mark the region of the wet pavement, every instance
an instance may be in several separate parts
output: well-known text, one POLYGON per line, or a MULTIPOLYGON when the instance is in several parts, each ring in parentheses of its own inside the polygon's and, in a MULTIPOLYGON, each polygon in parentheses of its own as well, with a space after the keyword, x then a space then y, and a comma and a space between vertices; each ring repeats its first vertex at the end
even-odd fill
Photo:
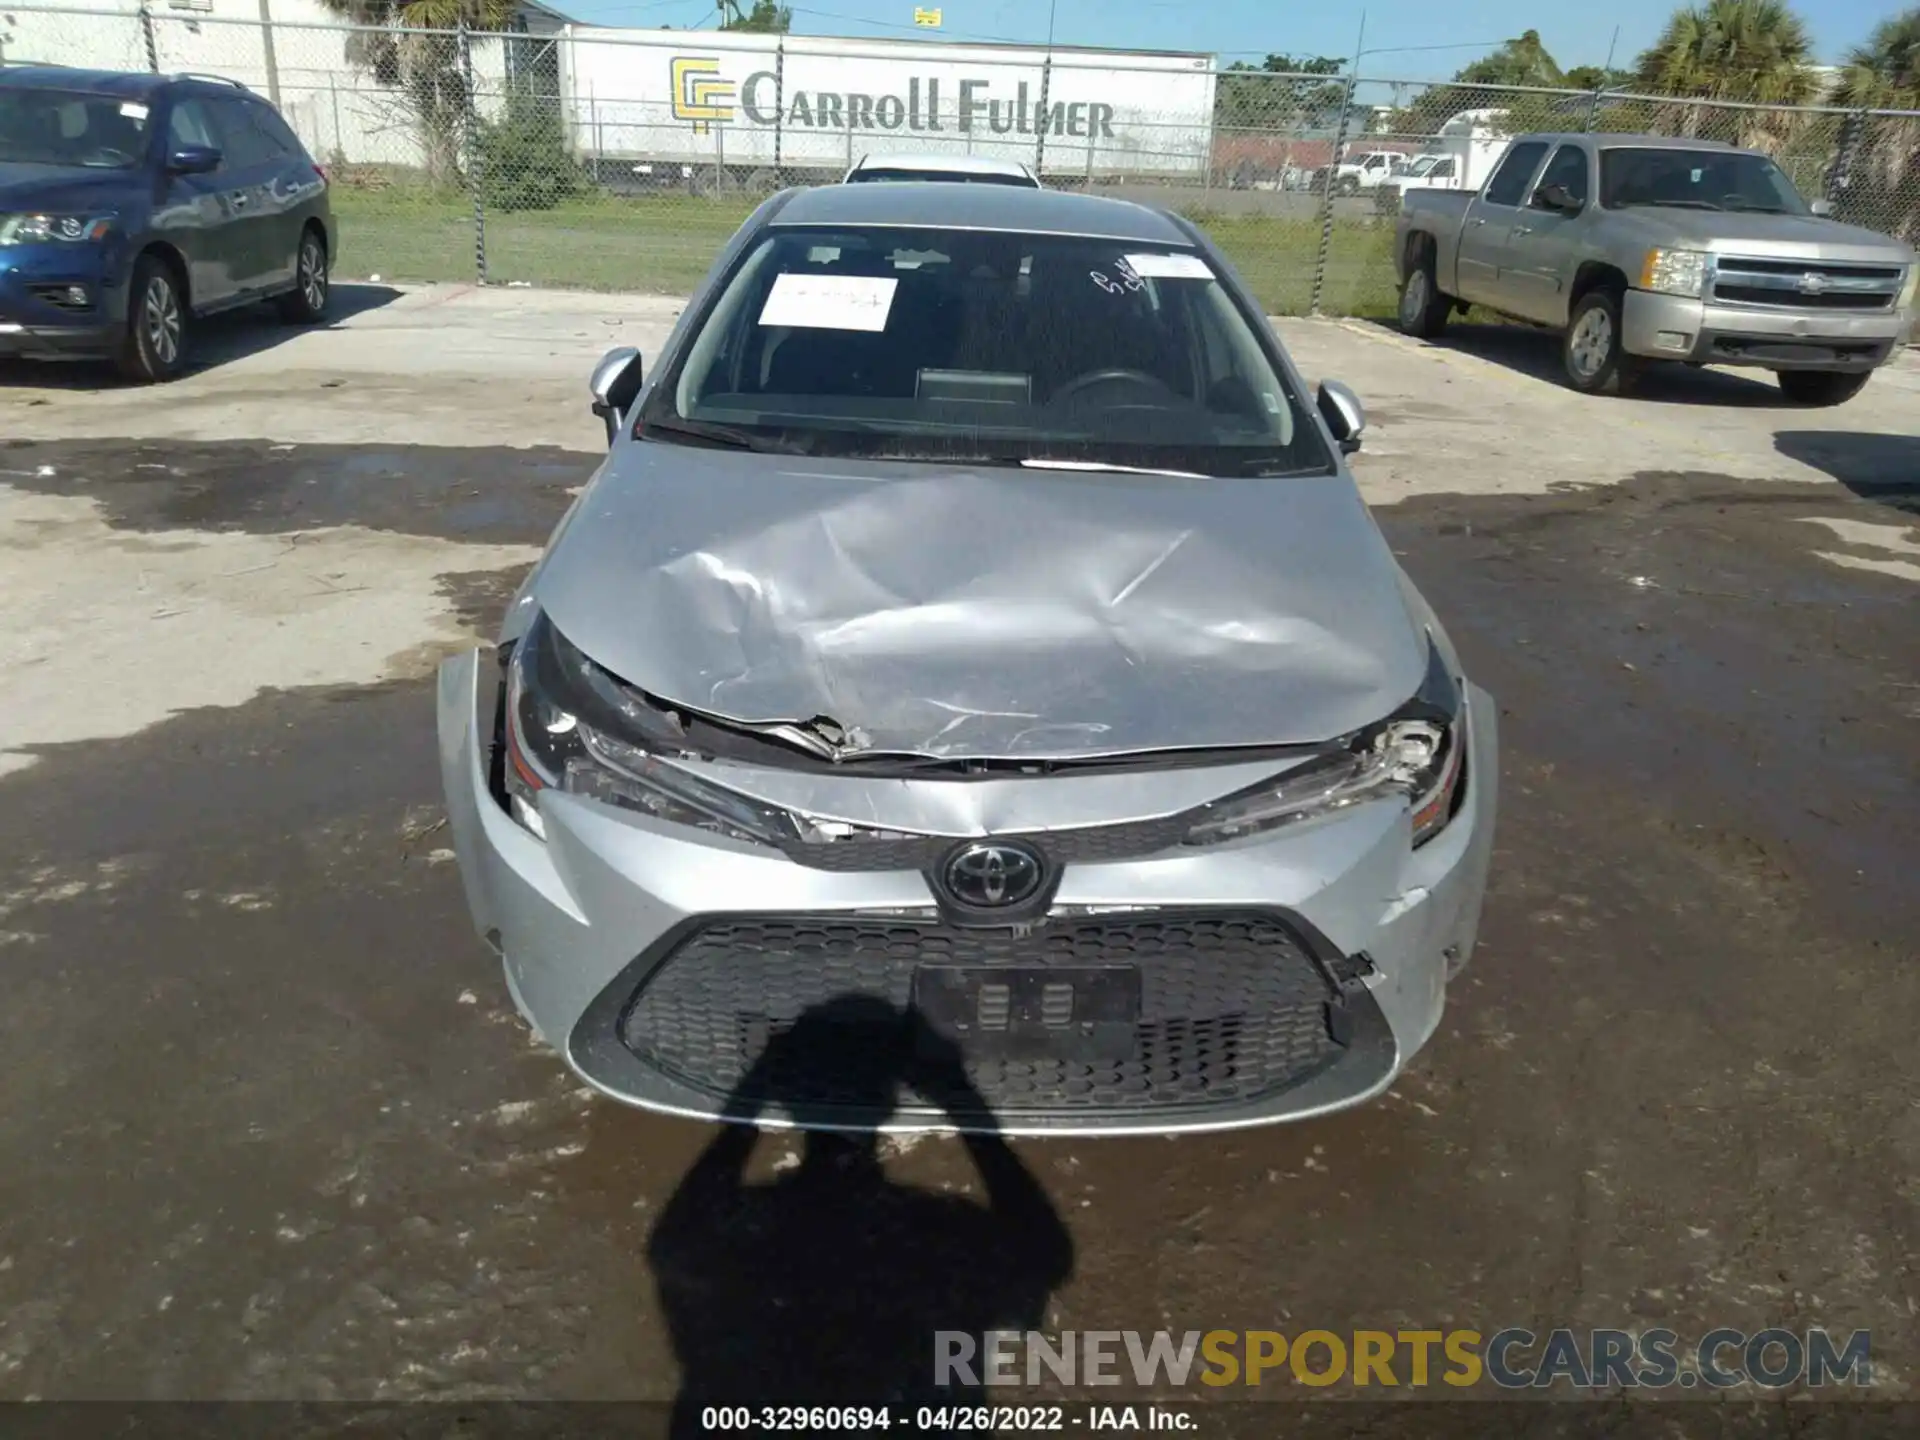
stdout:
MULTIPOLYGON (((362 683, 265 690, 242 704, 190 708, 124 737, 32 745, 34 763, 0 780, 0 950, 11 985, 0 1023, 0 1397, 612 1398, 759 1392, 804 1337, 817 1389, 861 1396, 923 1384, 924 1334, 1008 1315, 1049 1329, 1378 1328, 1815 1325, 1873 1329, 1876 1380, 1909 1394, 1920 1199, 1918 888, 1920 740, 1914 573, 1919 441, 1783 431, 1779 439, 1841 483, 1763 483, 1689 471, 1529 496, 1423 496, 1381 510, 1382 526, 1503 712, 1503 816, 1481 947, 1428 1051, 1383 1103, 1316 1123, 1199 1139, 1026 1143, 982 1157, 947 1139, 881 1146, 882 1169, 772 1136, 754 1146, 594 1099, 526 1034, 468 923, 439 811, 430 678, 423 667, 362 683), (985 1271, 974 1257, 1010 1247, 1021 1264, 985 1271)), ((17 492, 91 499, 109 529, 161 542, 185 529, 281 534, 343 526, 537 547, 596 457, 561 451, 306 448, 277 466, 265 444, 48 444, 0 449, 17 492)), ((520 572, 502 567, 442 577, 464 622, 491 620, 520 572)))

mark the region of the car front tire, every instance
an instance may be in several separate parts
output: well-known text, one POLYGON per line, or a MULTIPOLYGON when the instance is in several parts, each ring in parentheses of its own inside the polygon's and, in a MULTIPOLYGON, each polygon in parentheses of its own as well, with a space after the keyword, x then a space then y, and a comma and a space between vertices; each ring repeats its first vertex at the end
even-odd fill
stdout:
POLYGON ((1598 289, 1586 293, 1576 304, 1563 339, 1563 365, 1569 384, 1581 393, 1619 395, 1629 393, 1642 373, 1642 363, 1622 349, 1621 296, 1612 289, 1598 289))
POLYGON ((303 233, 296 259, 295 288, 278 299, 280 316, 290 324, 315 324, 324 318, 331 295, 329 264, 325 244, 317 231, 310 228, 303 233))
POLYGON ((121 375, 140 383, 160 383, 174 379, 185 369, 188 339, 188 312, 184 293, 174 268, 158 255, 143 255, 135 265, 129 289, 127 330, 115 360, 121 375))
POLYGON ((1781 390, 1787 399, 1796 404, 1814 407, 1830 407, 1845 403, 1859 394, 1871 377, 1871 372, 1797 371, 1779 371, 1777 378, 1781 390))

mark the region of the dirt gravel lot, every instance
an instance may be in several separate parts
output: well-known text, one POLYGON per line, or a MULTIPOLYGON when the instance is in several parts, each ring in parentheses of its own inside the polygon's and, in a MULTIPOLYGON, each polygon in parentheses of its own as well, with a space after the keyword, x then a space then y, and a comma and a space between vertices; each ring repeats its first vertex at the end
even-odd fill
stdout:
POLYGON ((1675 372, 1632 401, 1586 399, 1554 385, 1547 341, 1471 327, 1428 347, 1358 322, 1282 322, 1304 370, 1354 385, 1374 420, 1355 471, 1391 540, 1503 711, 1503 816, 1481 947, 1434 1042, 1385 1102, 1321 1122, 1207 1138, 1018 1144, 1071 1238, 1071 1274, 1050 1292, 956 1254, 949 1226, 979 1186, 957 1142, 890 1143, 881 1191, 795 1168, 800 1142, 763 1137, 734 1187, 664 1245, 655 1225, 716 1134, 595 1099, 525 1033, 468 922, 439 813, 430 677, 436 660, 484 633, 600 450, 583 376, 608 344, 659 349, 673 302, 530 292, 342 287, 343 319, 317 333, 219 324, 209 366, 166 390, 122 391, 81 372, 0 369, 0 662, 13 690, 0 720, 0 1259, 0 1398, 672 1398, 685 1375, 759 1394, 778 1357, 829 1336, 851 1398, 920 1380, 927 1336, 1015 1304, 1054 1329, 1643 1327, 1871 1329, 1876 1395, 1918 1398, 1920 891, 1911 878, 1920 849, 1920 366, 1906 358, 1840 411, 1790 410, 1769 384, 1714 372, 1675 372))

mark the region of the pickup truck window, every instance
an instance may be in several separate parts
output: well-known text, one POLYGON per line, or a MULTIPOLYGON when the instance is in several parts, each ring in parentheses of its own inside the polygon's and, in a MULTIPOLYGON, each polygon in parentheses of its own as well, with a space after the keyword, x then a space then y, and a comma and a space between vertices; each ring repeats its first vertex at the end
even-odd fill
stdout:
POLYGON ((1563 185, 1575 201, 1585 204, 1589 197, 1588 161, 1585 153, 1578 145, 1561 145, 1554 154, 1541 176, 1530 204, 1535 208, 1546 209, 1539 199, 1539 193, 1550 185, 1563 185))
POLYGON ((1487 186, 1482 198, 1485 203, 1506 206, 1517 206, 1527 192, 1527 185, 1548 148, 1546 142, 1528 141, 1511 146, 1487 186))
POLYGON ((1804 215, 1810 210, 1789 179, 1771 159, 1750 152, 1634 147, 1603 149, 1600 156, 1600 204, 1607 209, 1660 206, 1720 211, 1804 215))

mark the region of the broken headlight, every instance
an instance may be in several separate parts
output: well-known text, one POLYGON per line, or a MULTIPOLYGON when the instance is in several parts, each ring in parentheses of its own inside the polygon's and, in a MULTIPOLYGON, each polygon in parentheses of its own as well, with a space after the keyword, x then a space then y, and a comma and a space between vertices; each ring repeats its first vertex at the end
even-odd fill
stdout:
POLYGON ((1390 796, 1407 796, 1411 807, 1412 843, 1416 848, 1440 833, 1455 813, 1464 763, 1465 723, 1460 689, 1431 639, 1427 674, 1419 692, 1394 715, 1343 740, 1337 746, 1276 778, 1205 807, 1185 839, 1190 846, 1221 843, 1390 796))
POLYGON ((545 836, 537 799, 544 790, 581 795, 658 819, 753 843, 777 846, 794 837, 792 819, 785 813, 703 780, 656 752, 676 748, 678 726, 673 718, 587 657, 540 614, 513 649, 507 667, 504 783, 511 813, 525 828, 545 836))

